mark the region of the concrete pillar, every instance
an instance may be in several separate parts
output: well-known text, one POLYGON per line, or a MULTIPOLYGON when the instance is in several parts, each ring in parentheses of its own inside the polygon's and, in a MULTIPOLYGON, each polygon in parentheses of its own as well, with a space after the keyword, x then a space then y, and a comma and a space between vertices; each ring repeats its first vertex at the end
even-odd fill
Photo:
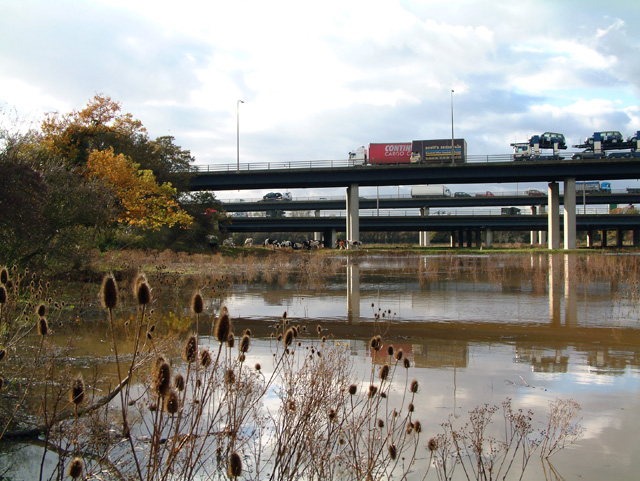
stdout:
POLYGON ((336 246, 337 233, 335 229, 330 229, 328 230, 323 232, 323 239, 324 247, 327 248, 335 248, 336 246))
POLYGON ((576 229, 576 195, 575 178, 569 178, 564 180, 564 250, 577 248, 576 229))
POLYGON ((638 228, 634 228, 632 232, 633 234, 633 247, 639 247, 640 245, 640 229, 638 228))
POLYGON ((607 233, 606 229, 603 229, 602 232, 601 248, 606 248, 607 246, 607 233))
POLYGON ((548 204, 549 208, 548 215, 548 225, 549 249, 559 249, 560 245, 560 232, 559 209, 559 185, 555 182, 548 183, 548 204))
POLYGON ((476 229, 475 233, 476 247, 477 249, 481 249, 482 247, 482 233, 480 229, 476 229))
POLYGON ((594 244, 594 234, 593 230, 588 230, 586 234, 587 249, 588 248, 593 248, 594 244))
MULTIPOLYGON (((352 183, 347 189, 347 197, 346 201, 347 207, 347 241, 359 241, 359 185, 356 183, 352 183)), ((347 248, 352 248, 349 242, 347 248)))
POLYGON ((467 248, 472 248, 473 246, 473 241, 472 237, 473 231, 472 232, 469 228, 467 231, 467 248))
POLYGON ((464 246, 464 232, 463 230, 459 230, 458 233, 458 246, 461 248, 465 247, 464 246))
MULTIPOLYGON (((538 244, 542 246, 546 245, 547 243, 547 231, 543 230, 542 230, 538 232, 538 244)), ((538 209, 538 213, 539 215, 543 215, 546 213, 546 209, 544 205, 540 205, 538 209)))
MULTIPOLYGON (((419 234, 419 243, 420 247, 426 247, 430 246, 430 242, 431 232, 427 231, 420 231, 419 234)), ((429 215, 429 208, 427 207, 422 207, 420 210, 420 216, 425 217, 429 215)))
POLYGON ((623 247, 624 239, 624 232, 621 228, 617 228, 616 233, 616 246, 619 247, 623 247))
POLYGON ((455 247, 455 243, 456 239, 455 238, 456 234, 455 231, 451 231, 450 236, 450 247, 453 248, 455 247))
MULTIPOLYGON (((323 233, 321 232, 314 232, 314 240, 317 241, 322 241, 323 235, 323 233)), ((315 210, 315 217, 320 217, 320 210, 315 210)))
POLYGON ((485 230, 485 244, 487 248, 492 247, 492 232, 491 228, 487 227, 485 230))
MULTIPOLYGON (((535 245, 537 243, 538 239, 538 232, 536 231, 530 231, 530 243, 531 245, 535 245)), ((531 206, 531 215, 536 217, 537 213, 537 206, 533 205, 535 206, 531 206)))

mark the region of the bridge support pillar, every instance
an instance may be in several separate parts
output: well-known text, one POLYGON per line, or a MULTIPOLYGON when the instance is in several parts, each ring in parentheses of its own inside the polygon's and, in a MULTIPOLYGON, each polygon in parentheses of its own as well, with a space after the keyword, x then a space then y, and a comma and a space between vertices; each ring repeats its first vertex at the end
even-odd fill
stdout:
POLYGON ((464 246, 464 232, 463 230, 459 230, 458 233, 458 246, 461 248, 465 247, 464 246))
POLYGON ((482 247, 482 232, 480 229, 476 229, 475 234, 476 245, 476 249, 481 249, 482 247))
POLYGON ((487 227, 485 230, 485 244, 487 248, 492 247, 492 232, 491 228, 487 227))
POLYGON ((593 230, 588 230, 586 234, 586 241, 587 245, 585 246, 588 248, 593 248, 594 246, 594 234, 593 230))
POLYGON ((467 248, 472 248, 473 246, 473 231, 469 229, 467 231, 467 248))
MULTIPOLYGON (((314 240, 317 241, 322 241, 323 237, 323 233, 321 232, 314 232, 314 240)), ((320 210, 315 210, 315 217, 320 217, 320 210)))
MULTIPOLYGON (((538 232, 536 231, 530 231, 530 243, 533 247, 538 241, 538 232)), ((532 216, 536 216, 537 214, 537 205, 536 207, 535 205, 530 207, 532 216)))
POLYGON ((633 247, 637 247, 640 246, 640 229, 638 228, 634 228, 632 232, 633 232, 633 247))
POLYGON ((323 232, 323 236, 322 240, 325 248, 335 248, 336 246, 337 233, 335 229, 330 229, 323 232))
MULTIPOLYGON (((346 210, 346 229, 347 241, 359 241, 359 185, 353 182, 347 189, 346 210)), ((353 248, 350 242, 347 242, 347 248, 349 249, 353 248)))
POLYGON ((616 235, 616 246, 619 247, 623 247, 624 241, 624 232, 621 228, 617 228, 616 235))
MULTIPOLYGON (((429 231, 420 231, 419 234, 419 246, 422 247, 428 247, 430 246, 430 242, 431 234, 429 231)), ((427 207, 423 207, 420 209, 420 213, 422 217, 427 217, 429 214, 429 208, 427 207)))
POLYGON ((560 232, 559 209, 559 184, 555 182, 548 183, 548 204, 549 208, 548 213, 548 225, 549 249, 559 249, 560 245, 560 232))
POLYGON ((455 247, 455 238, 456 234, 455 231, 451 231, 450 236, 450 247, 453 248, 455 247))
POLYGON ((606 248, 607 246, 607 233, 606 229, 603 229, 602 232, 601 248, 606 248))
POLYGON ((564 250, 577 248, 576 231, 576 193, 575 178, 569 178, 564 180, 564 250))

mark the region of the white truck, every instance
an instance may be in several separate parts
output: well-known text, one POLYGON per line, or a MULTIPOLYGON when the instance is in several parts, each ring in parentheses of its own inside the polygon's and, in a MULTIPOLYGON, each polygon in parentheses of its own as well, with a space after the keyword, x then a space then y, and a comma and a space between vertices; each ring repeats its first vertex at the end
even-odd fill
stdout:
POLYGON ((436 184, 430 185, 416 185, 412 186, 411 191, 411 196, 415 198, 434 197, 451 197, 451 191, 447 186, 436 184))

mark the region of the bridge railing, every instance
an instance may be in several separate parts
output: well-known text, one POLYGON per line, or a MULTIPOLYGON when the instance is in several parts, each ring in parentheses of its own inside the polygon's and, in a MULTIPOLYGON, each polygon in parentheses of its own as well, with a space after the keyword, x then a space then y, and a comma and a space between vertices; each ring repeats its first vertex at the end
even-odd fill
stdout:
MULTIPOLYGON (((254 162, 246 163, 199 165, 191 166, 190 171, 200 173, 217 172, 252 171, 277 170, 308 169, 333 168, 348 168, 353 167, 374 168, 382 166, 397 165, 410 165, 414 167, 447 166, 451 162, 435 162, 416 164, 370 164, 364 165, 360 160, 315 160, 303 161, 298 161, 254 162)), ((513 160, 513 154, 495 154, 493 155, 471 155, 467 156, 467 163, 507 162, 513 160)))

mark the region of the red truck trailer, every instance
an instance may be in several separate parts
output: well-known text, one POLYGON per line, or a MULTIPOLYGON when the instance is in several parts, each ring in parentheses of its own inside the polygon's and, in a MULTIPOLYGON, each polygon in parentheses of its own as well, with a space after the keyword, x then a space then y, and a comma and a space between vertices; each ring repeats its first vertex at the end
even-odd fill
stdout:
POLYGON ((349 153, 349 159, 356 164, 364 165, 397 164, 409 164, 411 155, 411 142, 403 142, 399 143, 370 143, 368 150, 363 146, 349 153))

